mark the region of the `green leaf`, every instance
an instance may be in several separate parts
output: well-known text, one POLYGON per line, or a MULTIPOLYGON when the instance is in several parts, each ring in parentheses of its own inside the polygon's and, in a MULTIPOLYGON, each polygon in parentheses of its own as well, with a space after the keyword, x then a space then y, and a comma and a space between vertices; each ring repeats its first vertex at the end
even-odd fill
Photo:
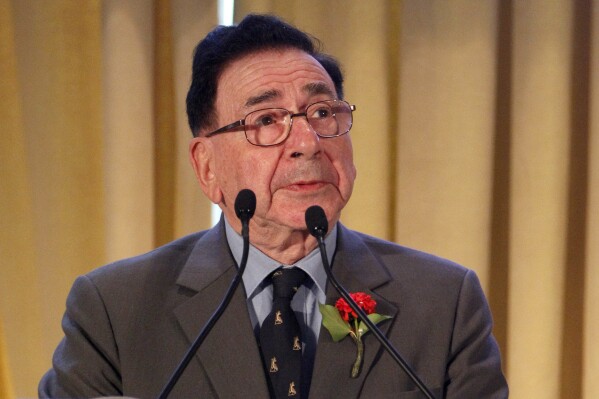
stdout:
MULTIPOLYGON (((368 315, 368 319, 373 323, 376 325, 377 324, 385 320, 392 318, 391 316, 383 315, 375 313, 373 313, 368 315)), ((368 326, 363 322, 361 321, 358 328, 358 333, 359 337, 360 337, 367 333, 369 330, 368 326)))
POLYGON ((334 342, 337 342, 341 340, 350 333, 351 329, 349 324, 343 320, 338 311, 334 306, 321 304, 319 302, 319 308, 321 313, 323 317, 322 322, 329 332, 334 342))

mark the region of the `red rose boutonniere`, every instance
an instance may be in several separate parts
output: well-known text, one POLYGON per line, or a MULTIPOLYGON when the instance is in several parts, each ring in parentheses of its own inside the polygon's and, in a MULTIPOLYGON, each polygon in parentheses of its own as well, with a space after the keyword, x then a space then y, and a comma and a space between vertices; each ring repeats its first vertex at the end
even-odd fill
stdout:
MULTIPOLYGON (((368 327, 358 319, 357 315, 342 297, 336 302, 335 306, 319 304, 319 308, 323 318, 323 324, 329 332, 334 342, 338 342, 348 335, 353 339, 357 346, 357 356, 351 371, 351 377, 356 378, 359 374, 361 368, 364 348, 362 340, 362 336, 369 331, 368 327)), ((362 292, 350 293, 350 295, 362 310, 367 314, 369 319, 375 324, 379 323, 392 317, 375 313, 376 305, 376 301, 369 295, 362 292)))

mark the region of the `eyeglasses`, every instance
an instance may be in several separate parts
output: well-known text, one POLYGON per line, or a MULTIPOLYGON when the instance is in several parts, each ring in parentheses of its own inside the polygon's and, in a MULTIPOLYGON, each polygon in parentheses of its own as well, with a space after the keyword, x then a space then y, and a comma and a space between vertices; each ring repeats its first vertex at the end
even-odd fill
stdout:
POLYGON ((253 111, 241 119, 207 134, 206 137, 211 137, 218 134, 237 131, 242 127, 249 143, 258 146, 273 146, 283 142, 289 137, 294 117, 304 117, 318 136, 325 138, 342 136, 350 131, 353 121, 352 112, 357 108, 342 100, 325 100, 308 105, 304 113, 291 113, 288 109, 278 108, 270 108, 253 111))

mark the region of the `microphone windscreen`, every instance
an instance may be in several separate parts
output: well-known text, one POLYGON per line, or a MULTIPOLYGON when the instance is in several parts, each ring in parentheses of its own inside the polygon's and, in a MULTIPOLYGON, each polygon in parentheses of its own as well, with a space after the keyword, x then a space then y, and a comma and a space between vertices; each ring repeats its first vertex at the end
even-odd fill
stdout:
POLYGON ((313 205, 306 210, 305 217, 306 225, 310 233, 311 234, 316 237, 324 237, 328 230, 328 221, 326 215, 324 211, 321 207, 317 205, 313 205))
POLYGON ((249 220, 253 217, 256 207, 256 198, 255 194, 252 190, 248 189, 242 189, 238 194, 235 201, 235 210, 236 214, 239 219, 246 218, 249 220))

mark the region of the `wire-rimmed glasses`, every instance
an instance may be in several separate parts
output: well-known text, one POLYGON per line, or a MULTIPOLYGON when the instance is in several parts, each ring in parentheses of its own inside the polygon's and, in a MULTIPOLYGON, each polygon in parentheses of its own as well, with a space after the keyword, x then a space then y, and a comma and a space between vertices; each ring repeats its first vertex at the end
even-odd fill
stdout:
POLYGON ((304 117, 318 136, 325 138, 342 136, 350 131, 353 121, 352 112, 357 108, 342 100, 326 100, 313 103, 307 106, 305 112, 295 113, 283 108, 269 108, 257 110, 247 114, 244 119, 239 120, 206 134, 206 138, 219 134, 238 131, 243 128, 246 138, 251 144, 259 146, 271 146, 279 144, 285 141, 290 133, 294 117, 304 117))

